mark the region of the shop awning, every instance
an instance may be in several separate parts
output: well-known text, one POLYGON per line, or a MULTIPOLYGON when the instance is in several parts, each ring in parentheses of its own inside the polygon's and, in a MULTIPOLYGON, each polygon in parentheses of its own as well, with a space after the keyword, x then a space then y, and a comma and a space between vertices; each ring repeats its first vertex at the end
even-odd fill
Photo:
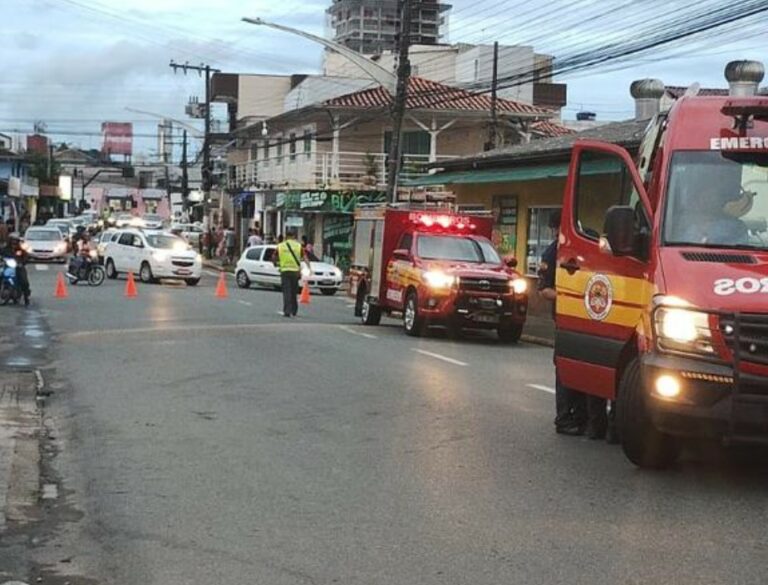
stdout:
MULTIPOLYGON (((570 163, 566 162, 558 164, 514 167, 494 169, 451 172, 429 175, 403 182, 403 186, 410 187, 444 185, 518 182, 567 177, 570 163)), ((621 167, 619 161, 595 161, 582 164, 582 173, 589 175, 606 174, 619 172, 621 167)))

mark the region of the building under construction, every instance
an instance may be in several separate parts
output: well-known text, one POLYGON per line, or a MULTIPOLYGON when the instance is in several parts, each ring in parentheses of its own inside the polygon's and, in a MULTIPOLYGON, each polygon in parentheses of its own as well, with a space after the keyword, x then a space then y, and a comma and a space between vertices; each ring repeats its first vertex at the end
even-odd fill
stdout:
MULTIPOLYGON (((399 0, 334 0, 328 11, 330 31, 335 41, 363 54, 376 54, 396 48, 398 31, 400 25, 399 0)), ((447 37, 448 17, 451 6, 435 0, 416 0, 412 2, 411 29, 411 40, 413 44, 432 45, 442 42, 447 37)))

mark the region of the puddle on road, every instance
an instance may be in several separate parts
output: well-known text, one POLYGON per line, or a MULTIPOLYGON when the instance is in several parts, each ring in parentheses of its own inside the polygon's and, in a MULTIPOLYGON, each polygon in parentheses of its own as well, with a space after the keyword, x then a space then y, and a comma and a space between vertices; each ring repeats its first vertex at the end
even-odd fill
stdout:
POLYGON ((45 334, 41 329, 37 328, 28 328, 24 330, 24 335, 28 337, 39 338, 43 337, 45 334))
POLYGON ((18 356, 12 357, 6 360, 5 365, 12 367, 23 367, 32 365, 32 360, 29 358, 18 356))

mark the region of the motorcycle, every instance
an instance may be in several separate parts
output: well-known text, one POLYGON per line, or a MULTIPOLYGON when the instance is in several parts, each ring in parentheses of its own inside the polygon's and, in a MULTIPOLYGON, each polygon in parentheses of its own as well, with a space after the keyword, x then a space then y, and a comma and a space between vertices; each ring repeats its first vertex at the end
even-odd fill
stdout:
POLYGON ((105 269, 96 262, 97 255, 95 251, 92 251, 89 257, 85 258, 75 256, 71 258, 67 274, 67 277, 71 285, 75 285, 81 281, 87 282, 91 286, 98 287, 104 282, 106 275, 105 269))
POLYGON ((18 283, 17 270, 18 264, 16 259, 8 257, 1 260, 0 265, 0 305, 7 305, 10 301, 17 305, 23 296, 18 283))

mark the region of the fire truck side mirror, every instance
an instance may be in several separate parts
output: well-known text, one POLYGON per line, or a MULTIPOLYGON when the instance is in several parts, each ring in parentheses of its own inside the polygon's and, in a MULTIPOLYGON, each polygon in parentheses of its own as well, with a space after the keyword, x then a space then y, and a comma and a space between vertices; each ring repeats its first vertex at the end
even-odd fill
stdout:
POLYGON ((614 206, 609 208, 606 214, 605 225, 605 237, 614 256, 629 256, 636 255, 637 251, 637 245, 635 211, 633 207, 629 206, 614 206))
POLYGON ((518 264, 518 259, 513 256, 509 256, 504 259, 504 263, 508 268, 513 269, 517 268, 518 264))
POLYGON ((410 260, 410 252, 406 249, 396 249, 393 253, 393 259, 406 261, 410 260))

